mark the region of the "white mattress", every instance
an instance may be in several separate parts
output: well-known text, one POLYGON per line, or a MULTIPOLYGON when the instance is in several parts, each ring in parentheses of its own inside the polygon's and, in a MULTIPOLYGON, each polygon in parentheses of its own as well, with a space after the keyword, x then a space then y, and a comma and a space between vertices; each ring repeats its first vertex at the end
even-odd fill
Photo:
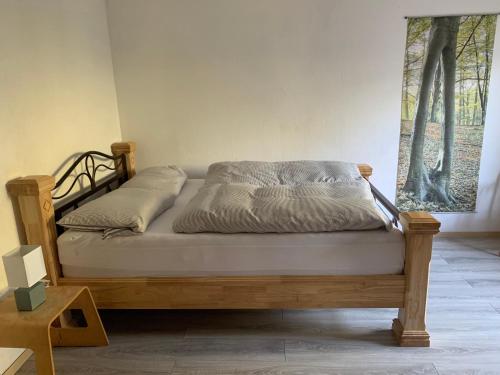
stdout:
POLYGON ((262 275, 339 275, 398 274, 402 273, 404 261, 404 238, 399 230, 388 231, 384 230, 339 232, 274 234, 231 234, 209 233, 189 234, 173 233, 172 228, 173 220, 203 184, 203 180, 194 179, 187 181, 174 206, 155 220, 144 234, 112 238, 103 240, 100 233, 68 231, 58 238, 59 257, 65 277, 124 277, 262 275))

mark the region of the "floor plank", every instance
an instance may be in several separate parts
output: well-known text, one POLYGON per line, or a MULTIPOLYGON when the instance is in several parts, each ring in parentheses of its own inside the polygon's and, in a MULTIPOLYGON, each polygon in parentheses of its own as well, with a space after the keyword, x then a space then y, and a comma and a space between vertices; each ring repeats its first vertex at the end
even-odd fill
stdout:
POLYGON ((326 366, 306 364, 271 364, 251 362, 230 362, 213 365, 208 365, 204 362, 198 363, 182 363, 177 363, 173 370, 173 375, 228 375, 232 374, 245 375, 323 375, 356 375, 360 374, 379 375, 436 375, 438 374, 433 364, 413 365, 366 366, 360 364, 348 367, 338 366, 326 366))
MULTIPOLYGON (((437 238, 432 259, 427 319, 431 340, 431 348, 401 348, 396 346, 390 330, 391 320, 398 314, 396 309, 273 310, 213 311, 100 311, 110 339, 110 346, 102 348, 55 348, 55 361, 58 374, 173 374, 177 375, 198 374, 312 375, 327 374, 425 374, 440 375, 463 374, 500 374, 500 258, 490 252, 500 250, 500 238, 437 238)), ((35 374, 34 362, 31 358, 21 369, 20 374, 35 374)))

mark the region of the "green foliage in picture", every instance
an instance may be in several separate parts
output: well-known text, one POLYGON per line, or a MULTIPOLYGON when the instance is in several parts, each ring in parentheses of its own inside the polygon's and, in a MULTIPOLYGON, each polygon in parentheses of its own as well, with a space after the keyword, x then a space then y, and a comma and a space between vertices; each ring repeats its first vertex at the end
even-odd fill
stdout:
POLYGON ((497 15, 464 16, 409 18, 408 23, 403 80, 400 141, 396 204, 401 211, 420 210, 439 212, 466 212, 475 211, 481 152, 487 105, 497 15))

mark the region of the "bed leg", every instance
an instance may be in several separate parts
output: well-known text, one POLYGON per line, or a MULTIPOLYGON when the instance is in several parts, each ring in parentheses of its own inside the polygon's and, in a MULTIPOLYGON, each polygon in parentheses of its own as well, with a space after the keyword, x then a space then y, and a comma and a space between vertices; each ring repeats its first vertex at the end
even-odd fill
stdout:
POLYGON ((405 258, 405 267, 404 271, 406 278, 406 285, 404 307, 399 309, 398 318, 393 321, 392 329, 395 336, 401 346, 424 347, 430 346, 430 337, 425 326, 427 294, 430 262, 432 253, 432 246, 433 236, 439 232, 440 223, 429 214, 425 212, 405 212, 400 215, 400 219, 403 225, 406 245, 405 258))

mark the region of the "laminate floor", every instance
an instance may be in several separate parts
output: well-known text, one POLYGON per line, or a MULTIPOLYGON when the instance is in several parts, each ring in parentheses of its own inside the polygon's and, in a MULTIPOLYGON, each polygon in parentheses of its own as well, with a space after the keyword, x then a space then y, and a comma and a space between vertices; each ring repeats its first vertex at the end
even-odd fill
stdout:
MULTIPOLYGON (((372 309, 225 311, 100 311, 109 336, 110 346, 101 348, 54 348, 57 374, 199 374, 218 375, 233 374, 295 374, 349 374, 500 374, 500 258, 496 255, 500 250, 500 238, 453 239, 437 238, 432 261, 427 321, 431 339, 431 348, 401 348, 396 345, 390 330, 392 320, 397 314, 397 309, 372 309)), ((35 374, 33 357, 18 372, 22 374, 35 374)))

